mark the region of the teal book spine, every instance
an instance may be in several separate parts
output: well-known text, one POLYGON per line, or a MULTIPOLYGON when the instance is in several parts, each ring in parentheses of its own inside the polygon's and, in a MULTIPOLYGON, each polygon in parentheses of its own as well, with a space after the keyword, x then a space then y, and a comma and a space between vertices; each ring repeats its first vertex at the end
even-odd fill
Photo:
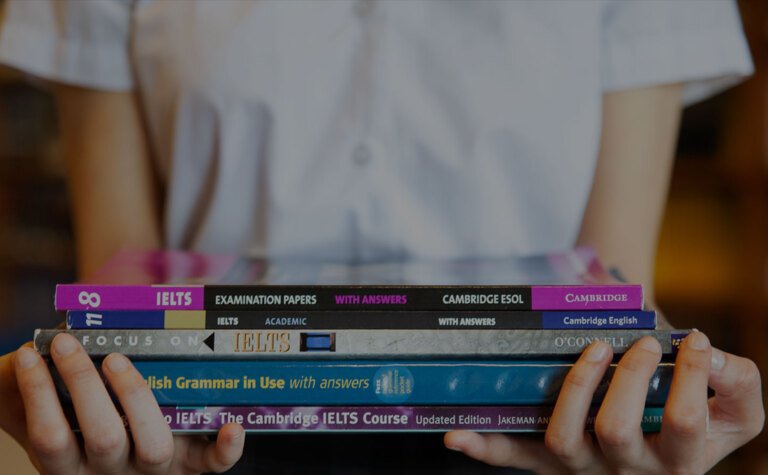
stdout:
MULTIPOLYGON (((444 361, 381 361, 365 360, 343 361, 238 361, 138 361, 133 363, 145 379, 160 404, 166 406, 253 405, 482 405, 554 405, 565 376, 572 366, 570 362, 506 360, 444 361)), ((663 407, 672 378, 673 364, 661 363, 649 381, 646 405, 663 407)), ((611 366, 596 392, 594 403, 599 403, 604 395, 615 367, 611 366)))

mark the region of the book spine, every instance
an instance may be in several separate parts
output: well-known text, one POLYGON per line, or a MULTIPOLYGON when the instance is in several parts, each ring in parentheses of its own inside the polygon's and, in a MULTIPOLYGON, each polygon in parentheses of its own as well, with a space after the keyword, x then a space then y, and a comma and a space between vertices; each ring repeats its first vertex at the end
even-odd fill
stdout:
POLYGON ((656 313, 652 311, 629 310, 625 311, 507 311, 336 311, 172 311, 108 311, 68 311, 67 316, 67 328, 72 329, 400 329, 631 329, 654 329, 656 325, 656 313))
POLYGON ((547 310, 640 310, 644 299, 640 285, 573 285, 551 286, 290 286, 247 285, 233 286, 214 285, 198 286, 111 286, 63 284, 56 287, 55 305, 57 310, 299 310, 547 310))
POLYGON ((67 329, 204 329, 208 328, 208 312, 201 310, 183 310, 179 311, 171 310, 101 310, 81 311, 71 310, 67 312, 67 329))
POLYGON ((588 332, 576 330, 423 330, 275 330, 36 330, 34 340, 36 348, 44 355, 49 355, 51 341, 60 331, 67 331, 79 340, 91 357, 102 357, 116 351, 135 359, 269 359, 273 358, 304 359, 310 358, 333 359, 345 358, 472 357, 495 356, 512 357, 559 356, 577 356, 594 340, 601 340, 611 345, 615 354, 622 353, 643 336, 652 336, 658 340, 664 354, 673 354, 687 332, 664 330, 592 330, 588 332))
MULTIPOLYGON (((279 433, 306 432, 332 433, 337 432, 442 432, 459 429, 480 432, 544 432, 547 428, 553 408, 544 406, 483 406, 477 407, 455 406, 298 406, 275 407, 256 406, 210 406, 206 407, 160 407, 164 417, 174 434, 213 434, 229 422, 240 423, 247 433, 275 432, 279 433)), ((645 407, 643 414, 641 426, 645 433, 660 432, 663 413, 663 407, 645 407)), ((592 407, 586 420, 586 430, 593 432, 597 409, 592 407)), ((73 411, 66 412, 74 430, 79 431, 73 411)))
POLYGON ((177 286, 155 285, 100 285, 60 284, 56 287, 54 302, 57 311, 72 310, 204 310, 204 287, 200 285, 185 285, 177 286))
MULTIPOLYGON (((177 406, 236 405, 431 405, 554 405, 563 380, 573 364, 566 362, 530 362, 491 360, 465 362, 452 360, 439 362, 355 360, 350 362, 286 361, 182 361, 138 361, 134 363, 161 405, 177 406)), ((648 383, 646 405, 664 405, 672 378, 673 364, 661 363, 648 383)), ((593 398, 596 405, 602 400, 616 366, 610 366, 593 398)))

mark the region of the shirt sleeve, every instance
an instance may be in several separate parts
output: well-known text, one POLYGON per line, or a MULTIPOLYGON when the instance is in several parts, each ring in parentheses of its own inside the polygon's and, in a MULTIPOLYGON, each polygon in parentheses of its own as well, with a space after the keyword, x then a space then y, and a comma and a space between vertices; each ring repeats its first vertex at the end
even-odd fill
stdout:
POLYGON ((48 80, 95 89, 120 91, 132 89, 134 81, 129 56, 129 42, 132 8, 132 0, 6 0, 3 22, 0 31, 0 62, 28 73, 48 80))
POLYGON ((685 104, 696 102, 729 87, 754 71, 736 4, 730 0, 726 1, 705 0, 696 2, 677 0, 618 1, 610 0, 604 9, 602 43, 603 53, 602 74, 604 91, 611 91, 650 86, 667 83, 684 83, 683 100, 685 104))

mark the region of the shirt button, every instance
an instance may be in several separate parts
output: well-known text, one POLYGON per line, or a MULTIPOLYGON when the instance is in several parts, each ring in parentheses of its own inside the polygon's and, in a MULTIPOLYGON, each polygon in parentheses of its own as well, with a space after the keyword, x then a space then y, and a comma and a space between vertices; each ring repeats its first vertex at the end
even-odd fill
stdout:
POLYGON ((368 16, 371 12, 373 8, 374 4, 373 0, 357 0, 354 6, 354 11, 357 16, 362 17, 368 16))
POLYGON ((352 159, 355 164, 362 166, 367 164, 371 161, 372 157, 372 151, 367 145, 361 144, 356 146, 352 154, 352 159))

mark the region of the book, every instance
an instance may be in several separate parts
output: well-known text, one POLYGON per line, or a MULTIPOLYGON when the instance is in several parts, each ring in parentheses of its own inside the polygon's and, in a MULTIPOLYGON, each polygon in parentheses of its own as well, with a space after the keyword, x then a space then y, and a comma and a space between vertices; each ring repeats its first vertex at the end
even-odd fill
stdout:
POLYGON ((684 330, 559 330, 477 330, 473 329, 445 330, 261 330, 45 330, 37 329, 34 338, 35 348, 44 356, 49 356, 51 342, 58 333, 66 331, 79 340, 89 355, 97 359, 117 351, 133 359, 301 359, 445 357, 461 358, 498 357, 514 358, 552 356, 577 356, 594 340, 606 341, 616 354, 624 353, 635 341, 647 335, 658 339, 663 354, 673 354, 688 331, 684 330))
MULTIPOLYGON (((552 414, 552 407, 543 406, 319 406, 208 406, 204 407, 161 407, 162 414, 174 434, 212 434, 228 423, 240 423, 248 433, 274 432, 279 433, 304 432, 322 433, 345 432, 441 432, 457 429, 470 430, 478 432, 542 432, 546 430, 552 414)), ((663 413, 663 407, 645 407, 640 428, 645 432, 656 432, 660 430, 663 413)), ((586 431, 593 431, 597 408, 591 408, 586 421, 586 431)), ((66 410, 73 429, 80 431, 72 410, 66 410)))
POLYGON ((72 311, 67 311, 67 329, 456 329, 460 328, 475 329, 654 329, 656 325, 656 313, 652 311, 633 310, 561 311, 338 311, 178 311, 171 310, 105 311, 72 311))
MULTIPOLYGON (((565 376, 574 363, 566 361, 530 361, 496 360, 464 361, 453 360, 437 361, 398 360, 379 361, 365 360, 343 361, 137 361, 133 364, 146 381, 160 405, 179 406, 236 405, 440 405, 554 405, 565 376)), ((661 363, 649 381, 646 404, 650 406, 664 405, 670 387, 674 364, 661 363)), ((593 402, 598 405, 602 400, 616 366, 612 364, 596 390, 593 402)), ((68 400, 64 386, 59 380, 58 385, 64 400, 68 400)))
POLYGON ((365 264, 238 258, 155 251, 120 254, 93 279, 99 284, 61 284, 56 287, 55 305, 58 310, 415 310, 641 310, 643 303, 642 286, 623 283, 604 269, 591 249, 579 248, 568 252, 521 258, 440 260, 365 264))

